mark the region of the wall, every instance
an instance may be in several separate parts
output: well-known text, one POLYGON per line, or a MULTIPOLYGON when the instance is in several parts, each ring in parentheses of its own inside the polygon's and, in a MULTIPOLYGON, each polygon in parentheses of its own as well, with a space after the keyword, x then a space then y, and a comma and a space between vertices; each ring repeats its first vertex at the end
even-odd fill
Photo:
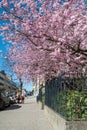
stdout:
POLYGON ((66 130, 87 130, 87 121, 69 121, 67 122, 66 123, 66 130))
MULTIPOLYGON (((51 109, 49 107, 45 106, 44 109, 45 113, 47 117, 54 129, 55 130, 87 130, 87 121, 66 121, 62 116, 55 112, 51 109)), ((38 104, 41 106, 41 103, 38 104)))
POLYGON ((48 119, 53 127, 54 129, 55 130, 66 130, 66 120, 64 119, 59 115, 51 109, 46 106, 44 108, 46 116, 48 117, 48 119))

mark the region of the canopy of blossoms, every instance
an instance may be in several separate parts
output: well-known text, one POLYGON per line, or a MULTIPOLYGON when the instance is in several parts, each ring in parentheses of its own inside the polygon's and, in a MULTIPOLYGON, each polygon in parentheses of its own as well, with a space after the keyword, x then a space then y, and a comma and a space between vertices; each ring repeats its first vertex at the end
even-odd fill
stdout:
POLYGON ((65 0, 67 1, 63 2, 60 0, 24 0, 2 0, 0 3, 0 8, 1 6, 2 10, 0 13, 0 19, 1 23, 0 27, 1 35, 5 37, 4 38, 3 40, 7 40, 8 41, 13 45, 9 52, 9 58, 12 64, 14 69, 20 77, 24 76, 28 79, 34 78, 40 76, 44 76, 46 80, 56 76, 62 71, 76 71, 76 69, 80 70, 84 68, 86 71, 87 63, 87 18, 86 3, 84 3, 84 0, 65 0))

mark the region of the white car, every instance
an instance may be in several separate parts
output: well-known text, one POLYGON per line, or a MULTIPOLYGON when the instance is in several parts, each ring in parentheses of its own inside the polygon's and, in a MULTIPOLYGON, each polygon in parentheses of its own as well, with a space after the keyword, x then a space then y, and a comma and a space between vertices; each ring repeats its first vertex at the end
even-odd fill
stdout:
POLYGON ((8 97, 10 98, 11 105, 12 104, 16 103, 16 98, 14 93, 10 93, 9 95, 8 93, 8 97))

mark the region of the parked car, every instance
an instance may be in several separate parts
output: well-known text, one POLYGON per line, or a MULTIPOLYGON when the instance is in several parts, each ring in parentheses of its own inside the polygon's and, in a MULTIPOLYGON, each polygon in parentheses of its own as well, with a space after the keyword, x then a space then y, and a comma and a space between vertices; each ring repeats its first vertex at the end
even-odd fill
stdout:
POLYGON ((4 109, 5 107, 10 106, 10 101, 9 97, 7 97, 5 93, 1 91, 0 92, 0 109, 4 109))
POLYGON ((16 103, 16 98, 14 93, 10 93, 11 94, 8 94, 9 99, 10 97, 10 103, 12 104, 16 103))

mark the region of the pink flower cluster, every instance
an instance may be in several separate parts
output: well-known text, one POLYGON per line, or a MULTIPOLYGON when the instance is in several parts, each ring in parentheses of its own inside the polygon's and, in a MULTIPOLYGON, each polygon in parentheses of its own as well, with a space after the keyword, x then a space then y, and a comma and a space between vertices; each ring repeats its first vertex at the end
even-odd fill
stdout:
POLYGON ((62 71, 72 71, 78 68, 78 69, 82 70, 87 67, 87 13, 85 7, 84 0, 68 0, 62 4, 61 5, 61 0, 43 0, 39 0, 35 2, 34 0, 5 0, 0 3, 1 7, 3 10, 3 15, 0 13, 2 20, 4 20, 4 25, 0 25, 0 30, 2 31, 1 35, 3 35, 5 40, 10 41, 13 46, 9 54, 9 59, 12 63, 16 62, 13 66, 13 67, 15 71, 18 75, 19 77, 23 76, 29 79, 35 78, 43 75, 45 79, 46 80, 56 76, 62 71))

